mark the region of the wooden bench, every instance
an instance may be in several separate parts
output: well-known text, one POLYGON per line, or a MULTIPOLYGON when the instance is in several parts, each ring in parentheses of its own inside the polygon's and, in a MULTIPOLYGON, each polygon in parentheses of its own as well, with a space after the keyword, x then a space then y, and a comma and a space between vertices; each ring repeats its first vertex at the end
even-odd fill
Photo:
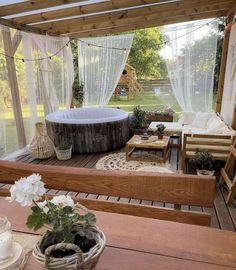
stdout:
POLYGON ((184 134, 183 137, 182 158, 181 168, 185 174, 186 172, 186 161, 190 158, 194 157, 197 150, 197 149, 202 150, 206 150, 213 155, 213 156, 215 160, 219 160, 226 161, 229 155, 230 149, 230 147, 233 143, 235 137, 230 135, 216 135, 190 134, 184 134))
MULTIPOLYGON (((166 220, 192 224, 204 225, 209 226, 211 217, 209 213, 198 212, 181 210, 181 205, 188 205, 204 207, 213 207, 215 188, 215 177, 202 177, 190 175, 176 174, 161 174, 141 172, 107 171, 91 169, 27 164, 16 162, 4 161, 0 161, 0 183, 7 184, 12 184, 21 177, 27 176, 33 173, 39 173, 42 177, 46 188, 68 191, 89 193, 129 198, 171 203, 175 205, 175 209, 171 209, 160 207, 129 204, 106 201, 83 199, 79 199, 80 203, 93 210, 104 211, 166 220)), ((0 195, 6 196, 6 190, 0 189, 0 195)))

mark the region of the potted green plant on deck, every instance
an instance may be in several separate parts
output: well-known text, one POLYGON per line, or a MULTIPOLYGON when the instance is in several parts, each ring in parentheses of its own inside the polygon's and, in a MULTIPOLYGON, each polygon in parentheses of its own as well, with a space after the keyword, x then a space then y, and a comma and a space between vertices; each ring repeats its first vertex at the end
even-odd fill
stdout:
POLYGON ((214 166, 214 161, 213 157, 208 151, 204 150, 199 150, 199 149, 195 152, 195 156, 190 159, 189 161, 192 166, 196 169, 198 175, 214 175, 214 172, 216 171, 213 170, 214 166))
POLYGON ((57 155, 58 160, 66 160, 71 159, 72 151, 72 145, 68 143, 63 143, 59 144, 59 145, 55 147, 56 157, 57 155))
POLYGON ((138 105, 133 108, 133 114, 130 119, 130 126, 132 134, 139 134, 137 135, 143 134, 146 130, 145 122, 146 112, 145 110, 141 109, 142 108, 138 105))
POLYGON ((19 179, 10 189, 11 197, 7 199, 11 202, 15 201, 19 203, 23 206, 31 206, 32 213, 28 217, 26 224, 29 228, 35 231, 41 228, 45 227, 46 231, 40 240, 36 245, 33 251, 33 255, 39 263, 44 264, 47 269, 73 269, 90 270, 94 269, 99 258, 105 246, 105 237, 102 231, 95 225, 96 219, 95 215, 78 203, 75 203, 71 197, 63 195, 57 196, 50 199, 41 197, 45 195, 44 183, 41 180, 41 176, 37 174, 33 174, 28 177, 19 179))

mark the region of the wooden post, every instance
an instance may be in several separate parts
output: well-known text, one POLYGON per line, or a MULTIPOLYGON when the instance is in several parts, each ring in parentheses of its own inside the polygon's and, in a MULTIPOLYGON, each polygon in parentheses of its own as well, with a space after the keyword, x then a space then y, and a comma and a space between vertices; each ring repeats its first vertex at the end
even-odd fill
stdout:
POLYGON ((234 114, 231 127, 235 130, 236 130, 236 98, 235 96, 235 101, 234 110, 234 114))
MULTIPOLYGON (((19 148, 22 148, 26 146, 26 139, 24 127, 23 118, 20 99, 18 84, 17 79, 16 69, 14 59, 9 57, 6 57, 6 62, 8 73, 8 79, 11 92, 13 109, 16 126, 17 132, 18 142, 19 148)), ((5 54, 10 56, 14 56, 14 48, 13 48, 11 36, 10 31, 11 30, 7 31, 2 30, 2 34, 5 53, 5 54)))
POLYGON ((229 39, 230 35, 231 28, 234 18, 234 12, 233 12, 229 14, 227 18, 227 24, 224 33, 224 37, 222 54, 221 59, 220 71, 218 85, 217 93, 216 106, 216 112, 220 113, 221 111, 222 100, 223 96, 224 82, 225 78, 226 64, 228 52, 229 39))

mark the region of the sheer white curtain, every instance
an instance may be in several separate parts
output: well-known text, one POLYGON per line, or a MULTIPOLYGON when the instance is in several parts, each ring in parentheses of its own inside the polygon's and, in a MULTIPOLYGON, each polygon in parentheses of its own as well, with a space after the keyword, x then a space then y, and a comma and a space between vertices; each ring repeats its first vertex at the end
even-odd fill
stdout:
POLYGON ((133 39, 133 34, 125 34, 127 35, 122 35, 83 39, 78 41, 79 56, 79 72, 80 80, 84 85, 84 106, 103 106, 107 105, 113 93, 122 73, 129 54, 133 39), (90 46, 87 44, 92 44, 105 47, 105 48, 90 46), (111 48, 118 48, 122 50, 113 49, 111 48))
POLYGON ((172 90, 182 110, 187 111, 212 111, 213 107, 213 86, 217 41, 217 29, 215 23, 205 20, 203 21, 197 21, 189 23, 183 23, 175 25, 166 26, 164 29, 164 33, 168 41, 163 51, 163 54, 166 61, 168 73, 172 88, 172 90))
POLYGON ((63 37, 57 37, 37 35, 14 30, 0 25, 0 60, 0 153, 2 148, 4 148, 4 153, 0 155, 5 156, 10 153, 19 149, 17 141, 16 129, 16 125, 14 117, 12 100, 8 77, 8 73, 6 65, 6 57, 3 55, 5 52, 3 40, 4 32, 10 33, 12 44, 18 44, 14 57, 20 58, 14 60, 16 67, 17 78, 20 97, 20 101, 23 113, 24 127, 28 144, 33 134, 35 122, 44 120, 44 116, 48 113, 59 109, 70 107, 72 95, 72 87, 74 76, 73 59, 70 44, 66 45, 70 39, 63 37), (32 61, 27 61, 27 59, 36 59, 43 58, 52 56, 51 59, 32 61), (53 55, 60 50, 57 55, 53 55))
POLYGON ((234 112, 236 105, 236 24, 234 23, 231 28, 228 50, 227 62, 226 67, 224 85, 222 104, 221 111, 221 115, 226 123, 230 126, 233 124, 233 120, 234 112))
POLYGON ((30 118, 31 136, 34 130, 34 124, 41 115, 38 113, 40 109, 39 107, 37 111, 37 105, 42 104, 44 115, 57 110, 70 107, 72 95, 72 86, 74 78, 73 59, 70 46, 64 46, 68 43, 69 39, 64 37, 59 37, 45 36, 20 32, 22 33, 23 53, 25 59, 43 58, 56 54, 60 49, 61 51, 50 59, 50 58, 38 61, 25 61, 27 87, 30 111, 30 118))

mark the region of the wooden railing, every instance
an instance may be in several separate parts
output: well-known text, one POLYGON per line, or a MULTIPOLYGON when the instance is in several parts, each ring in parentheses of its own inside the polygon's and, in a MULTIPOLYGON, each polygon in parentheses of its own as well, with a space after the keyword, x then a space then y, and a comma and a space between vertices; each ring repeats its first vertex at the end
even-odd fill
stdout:
MULTIPOLYGON (((25 164, 17 162, 0 161, 0 183, 11 184, 20 177, 27 176, 33 173, 40 173, 47 189, 53 189, 77 192, 81 192, 129 198, 171 203, 175 205, 175 209, 161 208, 150 206, 137 205, 96 200, 80 199, 80 202, 89 208, 96 210, 112 212, 175 221, 186 223, 204 225, 210 225, 210 214, 199 212, 181 210, 181 205, 189 205, 205 207, 213 207, 215 188, 215 177, 201 177, 192 175, 174 174, 161 174, 141 172, 106 171, 91 169, 53 166, 25 164)), ((0 195, 7 195, 5 191, 0 190, 0 195)))

